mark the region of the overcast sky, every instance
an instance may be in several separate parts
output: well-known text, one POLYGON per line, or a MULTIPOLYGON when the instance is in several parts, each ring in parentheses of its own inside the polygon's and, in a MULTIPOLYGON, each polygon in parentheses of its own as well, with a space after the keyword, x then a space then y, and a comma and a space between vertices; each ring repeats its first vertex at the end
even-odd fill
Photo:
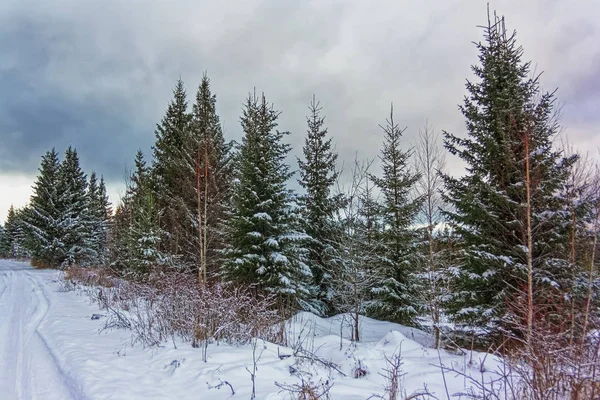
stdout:
MULTIPOLYGON (((360 157, 376 157, 382 140, 379 126, 389 114, 389 102, 394 102, 396 121, 408 127, 404 137, 408 148, 427 119, 437 129, 464 134, 464 120, 457 108, 465 93, 464 84, 477 57, 473 42, 482 39, 481 25, 486 23, 486 5, 483 0, 359 1, 295 0, 193 1, 110 0, 94 1, 68 0, 1 0, 0 5, 0 222, 11 203, 22 207, 28 200, 41 155, 52 146, 61 152, 69 145, 77 147, 85 171, 105 175, 114 204, 121 187, 126 166, 131 164, 138 147, 148 154, 154 139, 154 127, 164 113, 176 80, 181 76, 192 98, 204 71, 208 72, 226 136, 240 140, 239 116, 243 100, 255 86, 281 112, 280 129, 292 131, 288 139, 300 155, 308 104, 313 92, 322 103, 326 121, 342 160, 351 161, 357 151, 360 157)), ((544 89, 559 88, 558 96, 563 108, 563 124, 572 144, 597 155, 600 127, 600 0, 499 0, 490 2, 490 7, 505 15, 508 29, 516 29, 527 59, 543 74, 541 82, 544 89)), ((449 158, 452 171, 460 174, 460 164, 449 158)))

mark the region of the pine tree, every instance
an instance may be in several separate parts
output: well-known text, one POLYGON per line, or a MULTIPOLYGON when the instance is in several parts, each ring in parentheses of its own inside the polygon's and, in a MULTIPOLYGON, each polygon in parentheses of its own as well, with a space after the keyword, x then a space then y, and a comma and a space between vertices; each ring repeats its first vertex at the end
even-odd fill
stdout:
POLYGON ((380 209, 383 225, 379 238, 382 249, 382 260, 381 267, 384 271, 380 274, 385 277, 381 286, 373 290, 381 300, 375 313, 380 316, 407 324, 412 324, 417 313, 416 301, 412 282, 414 278, 415 233, 412 226, 414 222, 422 200, 412 198, 415 185, 421 176, 411 170, 410 159, 412 152, 401 150, 401 138, 404 131, 394 122, 393 105, 390 110, 390 117, 387 121, 387 125, 382 127, 384 134, 384 143, 380 158, 383 173, 381 177, 371 176, 373 182, 381 192, 382 200, 380 209))
POLYGON ((89 200, 86 192, 88 183, 86 177, 80 166, 77 151, 70 146, 65 153, 65 157, 59 168, 58 175, 57 188, 59 195, 58 201, 60 213, 58 223, 58 231, 56 248, 60 250, 60 264, 64 266, 88 262, 95 255, 93 250, 90 246, 89 240, 91 233, 89 222, 88 206, 89 200))
POLYGON ((335 237, 340 234, 333 223, 335 214, 343 204, 342 195, 332 195, 332 188, 340 174, 336 169, 337 154, 332 147, 332 139, 327 137, 328 132, 324 125, 324 118, 319 115, 322 109, 314 96, 309 107, 310 114, 307 118, 308 129, 303 149, 304 159, 298 159, 300 177, 298 181, 301 187, 305 189, 305 194, 300 199, 302 210, 302 225, 304 230, 312 239, 309 245, 309 262, 315 285, 319 291, 317 298, 325 304, 332 299, 331 268, 327 261, 327 253, 333 251, 332 244, 335 237))
POLYGON ((512 318, 506 306, 511 298, 526 291, 530 273, 536 287, 544 282, 560 287, 568 270, 565 258, 567 253, 562 209, 566 206, 558 193, 566 182, 569 166, 575 158, 565 159, 551 146, 559 128, 553 117, 554 93, 540 93, 538 77, 529 78, 530 64, 521 61, 523 50, 516 43, 515 34, 507 35, 503 20, 495 17, 485 29, 485 41, 477 44, 480 64, 472 68, 479 81, 466 83, 469 94, 460 108, 467 121, 467 138, 461 138, 445 132, 445 146, 451 154, 459 156, 467 165, 467 174, 459 179, 444 174, 446 191, 445 198, 452 210, 445 213, 452 227, 461 239, 461 251, 456 255, 454 272, 458 288, 449 306, 455 320, 488 329, 490 333, 498 333, 512 318))
POLYGON ((226 282, 238 282, 279 295, 283 301, 295 300, 303 307, 310 307, 304 300, 309 292, 308 281, 311 277, 310 269, 305 263, 306 252, 301 243, 307 239, 307 235, 297 230, 299 225, 293 208, 291 191, 286 188, 286 181, 292 176, 289 166, 285 164, 285 158, 291 148, 281 141, 287 133, 275 130, 279 113, 269 106, 263 94, 260 99, 253 95, 249 95, 241 119, 244 135, 239 155, 236 182, 233 193, 233 208, 227 223, 228 245, 225 252, 226 260, 223 266, 222 276, 226 282))
POLYGON ((31 240, 28 241, 32 256, 33 265, 58 266, 62 262, 63 252, 59 237, 61 230, 60 224, 62 215, 62 205, 60 201, 59 175, 60 165, 57 151, 53 148, 42 157, 38 175, 34 184, 29 206, 26 210, 25 225, 31 240))
POLYGON ((185 206, 181 204, 179 194, 183 188, 178 185, 178 175, 183 174, 192 174, 194 171, 182 170, 181 160, 182 150, 186 144, 186 137, 189 133, 191 116, 187 111, 187 97, 183 82, 179 79, 173 92, 174 96, 168 107, 165 115, 155 131, 156 142, 153 148, 154 152, 154 159, 152 170, 153 187, 157 196, 157 206, 161 213, 160 226, 167 233, 164 242, 165 250, 177 257, 182 255, 182 238, 185 234, 179 221, 187 219, 185 206))

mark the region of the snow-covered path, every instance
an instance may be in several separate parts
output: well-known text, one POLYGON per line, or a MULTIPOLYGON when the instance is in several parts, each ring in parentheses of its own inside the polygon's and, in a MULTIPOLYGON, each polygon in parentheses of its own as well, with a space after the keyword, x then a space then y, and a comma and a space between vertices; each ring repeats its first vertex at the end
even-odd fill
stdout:
POLYGON ((40 334, 38 327, 44 323, 49 305, 47 296, 36 272, 22 263, 0 260, 0 397, 7 400, 18 399, 79 399, 84 398, 70 380, 65 377, 54 355, 46 344, 44 336, 40 334))

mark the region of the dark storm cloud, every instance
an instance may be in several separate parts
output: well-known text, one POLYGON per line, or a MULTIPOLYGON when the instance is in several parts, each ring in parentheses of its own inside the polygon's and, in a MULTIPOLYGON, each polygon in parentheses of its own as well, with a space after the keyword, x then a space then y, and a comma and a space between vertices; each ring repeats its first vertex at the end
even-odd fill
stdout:
POLYGON ((104 78, 120 71, 105 63, 106 72, 95 75, 86 73, 80 68, 86 64, 84 51, 81 59, 72 64, 68 59, 60 59, 66 55, 61 49, 72 47, 71 52, 77 52, 77 31, 70 31, 68 27, 51 20, 37 20, 26 15, 19 13, 1 16, 0 53, 3 57, 0 66, 0 172, 32 172, 38 166, 40 155, 53 146, 61 153, 69 144, 79 148, 87 168, 102 171, 111 176, 122 170, 124 161, 130 154, 132 142, 136 137, 139 128, 127 116, 130 105, 124 104, 115 93, 81 93, 79 84, 82 79, 88 80, 88 84, 101 86, 104 78), (52 76, 52 70, 62 70, 62 74, 52 76), (68 79, 71 72, 74 80, 68 79))
MULTIPOLYGON (((408 127, 405 141, 412 143, 427 118, 437 128, 462 134, 465 122, 456 107, 464 94, 464 80, 470 73, 470 65, 476 61, 476 52, 471 42, 482 38, 478 25, 485 23, 485 4, 479 0, 431 1, 304 1, 256 0, 240 2, 160 1, 143 0, 88 2, 73 0, 38 1, 4 0, 0 6, 0 173, 34 172, 42 152, 53 146, 61 150, 70 143, 78 148, 87 171, 94 169, 116 182, 122 177, 124 164, 130 163, 136 148, 148 150, 154 139, 154 124, 161 119, 176 79, 183 77, 191 100, 204 70, 208 71, 218 98, 218 110, 229 138, 241 138, 238 120, 244 97, 256 86, 282 113, 279 128, 292 131, 290 140, 298 152, 304 136, 306 107, 314 92, 323 104, 326 120, 342 159, 349 162, 357 151, 363 157, 376 156, 382 139, 378 125, 388 116, 390 102, 394 102, 397 122, 408 127)), ((519 42, 525 47, 525 59, 535 60, 540 69, 546 70, 542 80, 545 88, 560 86, 561 101, 566 101, 564 121, 589 143, 591 130, 600 124, 593 110, 598 100, 595 91, 598 64, 588 52, 599 40, 594 14, 600 7, 592 0, 580 1, 576 6, 562 2, 506 0, 491 4, 507 16, 508 27, 519 29, 519 42)))

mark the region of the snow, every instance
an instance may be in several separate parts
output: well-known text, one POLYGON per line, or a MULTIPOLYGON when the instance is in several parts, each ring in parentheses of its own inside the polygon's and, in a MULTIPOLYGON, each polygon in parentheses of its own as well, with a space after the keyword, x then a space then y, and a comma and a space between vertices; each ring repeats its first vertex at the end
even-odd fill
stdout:
MULTIPOLYGON (((65 292, 57 271, 31 269, 26 263, 0 260, 0 372, 0 399, 183 399, 249 399, 251 390, 250 374, 247 369, 252 370, 252 345, 234 346, 213 343, 208 346, 208 362, 202 362, 202 351, 182 342, 166 343, 159 347, 145 348, 140 345, 131 346, 131 334, 126 330, 103 331, 104 312, 98 309, 81 290, 65 292), (228 386, 215 387, 226 380, 235 390, 233 397, 228 386), (90 318, 97 313, 101 318, 90 318)), ((290 374, 290 367, 312 374, 313 382, 329 380, 333 385, 330 392, 332 399, 365 399, 374 394, 384 395, 386 358, 400 351, 404 360, 402 384, 407 394, 423 389, 424 383, 437 398, 446 398, 439 362, 480 379, 490 380, 491 372, 480 373, 480 363, 485 359, 485 371, 493 371, 500 365, 495 357, 473 352, 457 355, 431 349, 432 338, 422 331, 396 324, 360 317, 361 343, 350 342, 350 316, 342 315, 330 318, 321 318, 308 313, 300 313, 287 322, 288 347, 257 341, 257 355, 262 351, 256 374, 257 399, 291 399, 274 384, 292 384, 300 382, 296 374, 290 374), (300 348, 338 365, 339 372, 297 357, 279 358, 280 354, 291 355, 300 348), (367 371, 367 375, 357 380, 352 376, 357 365, 367 371)), ((464 391, 469 382, 457 374, 446 372, 450 394, 464 391)))
POLYGON ((254 218, 267 221, 272 221, 272 220, 271 216, 267 213, 264 212, 254 213, 254 218))
POLYGON ((271 253, 271 258, 273 262, 278 263, 286 263, 288 262, 288 258, 284 255, 278 252, 275 252, 271 253))
POLYGON ((84 398, 79 388, 62 367, 55 348, 48 344, 46 336, 41 333, 48 320, 49 301, 40 284, 38 276, 29 270, 21 263, 0 261, 0 308, 2 312, 0 323, 0 392, 5 399, 53 399, 84 398))
POLYGON ((272 238, 268 238, 265 242, 266 245, 272 248, 276 248, 279 247, 279 243, 276 239, 272 238))

